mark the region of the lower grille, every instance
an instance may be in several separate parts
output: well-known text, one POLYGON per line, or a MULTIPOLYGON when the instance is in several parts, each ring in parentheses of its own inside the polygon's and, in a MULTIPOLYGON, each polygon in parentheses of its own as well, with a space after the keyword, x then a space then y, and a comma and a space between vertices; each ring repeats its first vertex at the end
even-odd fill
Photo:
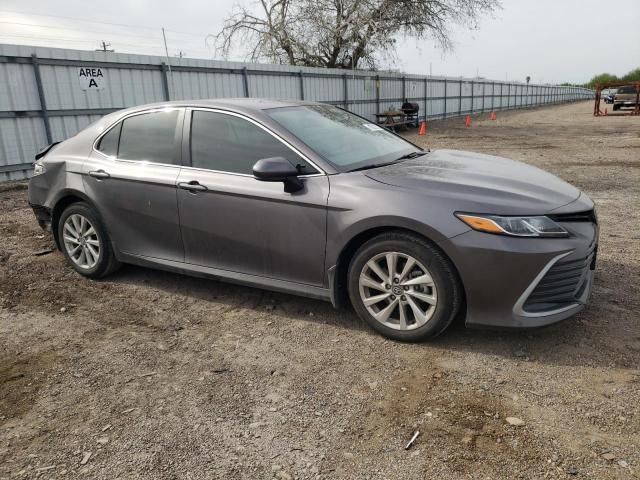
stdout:
POLYGON ((583 294, 588 285, 589 272, 593 269, 596 251, 594 247, 587 255, 582 258, 556 262, 547 272, 534 289, 524 304, 523 309, 528 312, 540 312, 558 309, 576 303, 583 294))

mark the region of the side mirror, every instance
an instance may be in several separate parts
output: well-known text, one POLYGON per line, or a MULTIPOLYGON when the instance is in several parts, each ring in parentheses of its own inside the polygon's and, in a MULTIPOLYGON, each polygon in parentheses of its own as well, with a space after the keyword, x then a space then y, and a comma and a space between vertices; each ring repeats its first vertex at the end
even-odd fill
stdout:
POLYGON ((272 157, 258 160, 253 167, 253 173, 255 178, 262 181, 273 182, 284 182, 285 192, 292 193, 299 191, 304 187, 303 182, 298 178, 299 172, 291 163, 282 157, 272 157))

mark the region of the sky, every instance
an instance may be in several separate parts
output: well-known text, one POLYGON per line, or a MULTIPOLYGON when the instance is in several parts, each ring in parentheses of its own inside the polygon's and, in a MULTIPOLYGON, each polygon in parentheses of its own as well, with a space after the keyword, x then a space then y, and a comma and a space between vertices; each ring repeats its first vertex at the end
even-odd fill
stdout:
MULTIPOLYGON (((640 66, 640 0, 617 0, 613 5, 597 0, 502 0, 502 9, 482 18, 479 28, 473 31, 459 27, 452 28, 454 49, 445 53, 433 40, 400 39, 396 61, 382 66, 410 73, 470 77, 480 76, 488 79, 522 81, 529 75, 534 83, 586 82, 595 74, 605 72, 620 75, 640 66)), ((165 27, 169 54, 174 57, 181 52, 188 58, 214 58, 215 53, 206 43, 207 35, 218 33, 235 3, 253 4, 251 0, 113 0, 98 2, 79 0, 0 0, 0 43, 35 45, 91 50, 99 47, 99 42, 105 40, 116 52, 165 55, 161 28, 165 27)), ((229 60, 244 60, 237 56, 229 60)))

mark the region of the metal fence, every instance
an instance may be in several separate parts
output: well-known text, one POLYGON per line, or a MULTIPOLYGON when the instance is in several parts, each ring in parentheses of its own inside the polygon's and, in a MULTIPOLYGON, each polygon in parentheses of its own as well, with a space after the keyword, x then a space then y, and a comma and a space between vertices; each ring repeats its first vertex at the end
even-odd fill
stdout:
POLYGON ((233 97, 259 97, 312 100, 341 106, 373 120, 375 114, 399 107, 404 99, 420 104, 420 118, 435 119, 492 111, 582 100, 593 97, 593 91, 584 88, 526 84, 478 79, 409 75, 384 72, 356 71, 188 59, 172 59, 169 67, 161 57, 10 45, 0 45, 0 182, 28 178, 33 158, 38 149, 52 142, 68 138, 105 114, 134 105, 169 100, 233 97))

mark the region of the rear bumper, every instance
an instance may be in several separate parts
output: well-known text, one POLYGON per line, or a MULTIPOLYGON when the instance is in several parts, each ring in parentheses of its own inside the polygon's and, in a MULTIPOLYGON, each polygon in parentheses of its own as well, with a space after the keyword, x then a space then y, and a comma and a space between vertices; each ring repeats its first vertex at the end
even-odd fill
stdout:
POLYGON ((584 308, 591 294, 598 237, 598 226, 588 221, 562 224, 571 232, 571 237, 562 239, 516 238, 471 231, 453 238, 455 256, 453 260, 460 274, 467 300, 466 325, 472 327, 517 328, 536 328, 556 323, 574 315, 584 308))
POLYGON ((41 228, 47 231, 51 231, 51 209, 43 206, 30 203, 32 209, 41 228))

